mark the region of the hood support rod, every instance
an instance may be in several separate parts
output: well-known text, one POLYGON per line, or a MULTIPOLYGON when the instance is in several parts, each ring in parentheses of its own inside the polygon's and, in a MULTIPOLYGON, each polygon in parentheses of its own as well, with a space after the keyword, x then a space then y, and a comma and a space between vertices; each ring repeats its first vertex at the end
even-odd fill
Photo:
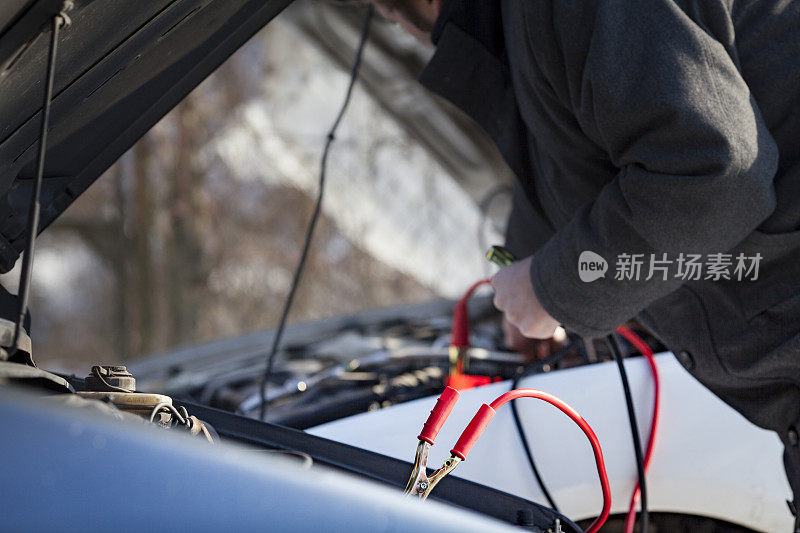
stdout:
MULTIPOLYGON (((51 34, 45 82, 41 125, 34 183, 32 190, 28 213, 26 246, 24 251, 18 291, 19 313, 14 332, 13 341, 8 356, 9 361, 15 356, 19 349, 19 342, 23 327, 28 305, 36 237, 38 233, 40 214, 40 196, 43 176, 54 81, 58 39, 60 28, 69 24, 69 19, 65 13, 71 6, 72 2, 63 2, 62 10, 54 15, 51 21, 51 34)), ((30 363, 35 364, 30 355, 30 363)))

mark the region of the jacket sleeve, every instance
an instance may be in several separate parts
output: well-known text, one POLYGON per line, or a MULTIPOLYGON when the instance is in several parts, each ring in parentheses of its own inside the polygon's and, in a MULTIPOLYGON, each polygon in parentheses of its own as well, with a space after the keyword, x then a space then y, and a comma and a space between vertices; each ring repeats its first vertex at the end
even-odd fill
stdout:
MULTIPOLYGON (((576 50, 569 33, 577 31, 569 16, 554 14, 552 21, 556 44, 568 69, 565 99, 582 130, 604 149, 619 172, 594 201, 586 205, 535 254, 530 272, 535 292, 546 310, 565 326, 587 337, 603 336, 653 302, 678 288, 684 282, 671 271, 667 281, 660 274, 647 281, 649 257, 675 259, 681 253, 711 254, 727 252, 741 241, 775 210, 773 181, 778 161, 777 148, 744 81, 726 48, 671 0, 640 2, 601 0, 597 2, 563 2, 576 10, 589 3, 594 10, 584 49, 576 50), (588 249, 607 259, 609 268, 605 278, 583 283, 578 276, 578 257, 588 249), (642 254, 645 260, 639 280, 616 280, 615 272, 619 254, 642 254)), ((528 33, 535 31, 532 16, 528 33)))
POLYGON ((512 206, 507 222, 505 237, 505 247, 516 257, 520 258, 530 256, 540 249, 554 233, 552 227, 534 205, 530 202, 518 180, 515 180, 512 191, 512 206))

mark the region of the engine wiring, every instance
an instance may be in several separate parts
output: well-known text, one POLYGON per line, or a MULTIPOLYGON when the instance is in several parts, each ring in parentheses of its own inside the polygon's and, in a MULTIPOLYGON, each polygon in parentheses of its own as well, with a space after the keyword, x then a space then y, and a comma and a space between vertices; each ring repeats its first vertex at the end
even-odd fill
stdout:
POLYGON ((268 383, 273 373, 274 362, 282 339, 288 317, 304 268, 315 230, 321 211, 326 178, 327 161, 331 146, 335 139, 335 134, 344 116, 350 102, 355 84, 357 80, 374 10, 373 5, 368 3, 361 31, 360 38, 355 57, 350 73, 350 79, 343 102, 326 138, 326 142, 321 159, 317 198, 312 216, 309 223, 301 253, 284 305, 278 325, 274 333, 271 347, 266 358, 266 365, 259 389, 260 398, 259 415, 260 420, 265 420, 268 407, 266 399, 268 383))
POLYGON ((170 403, 164 402, 159 402, 152 410, 149 418, 149 422, 153 423, 157 414, 166 411, 174 417, 179 424, 184 425, 188 425, 188 414, 184 408, 182 413, 170 403))
POLYGON ((166 413, 173 418, 168 424, 181 427, 193 433, 202 433, 205 439, 211 444, 215 444, 215 441, 204 423, 195 417, 190 416, 185 406, 174 407, 171 403, 165 402, 160 402, 152 408, 149 418, 149 423, 155 423, 156 416, 161 413, 166 413))

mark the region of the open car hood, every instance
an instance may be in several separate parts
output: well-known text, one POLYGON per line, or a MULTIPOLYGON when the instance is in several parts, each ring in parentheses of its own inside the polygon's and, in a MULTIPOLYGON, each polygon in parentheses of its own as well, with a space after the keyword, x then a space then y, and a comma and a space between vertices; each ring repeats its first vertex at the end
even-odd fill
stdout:
MULTIPOLYGON (((67 14, 73 23, 60 31, 47 151, 41 195, 41 231, 57 218, 95 180, 158 121, 245 42, 293 0, 76 0, 67 14)), ((26 218, 37 152, 49 36, 49 20, 61 8, 62 0, 1 0, 0 5, 0 211, 0 272, 10 271, 24 247, 26 218)))

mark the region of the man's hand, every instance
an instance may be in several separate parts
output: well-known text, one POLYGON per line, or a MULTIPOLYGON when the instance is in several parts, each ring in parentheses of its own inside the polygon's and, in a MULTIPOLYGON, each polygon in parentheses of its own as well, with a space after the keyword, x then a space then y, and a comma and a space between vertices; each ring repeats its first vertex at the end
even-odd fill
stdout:
POLYGON ((545 359, 549 355, 555 350, 551 349, 552 340, 532 339, 524 336, 517 327, 504 318, 502 322, 502 327, 505 347, 524 356, 526 360, 533 361, 545 359))
POLYGON ((547 313, 538 301, 532 286, 529 273, 532 256, 502 268, 491 280, 495 291, 494 304, 499 310, 503 311, 508 322, 517 327, 524 336, 536 339, 548 339, 552 337, 559 323, 547 313))

